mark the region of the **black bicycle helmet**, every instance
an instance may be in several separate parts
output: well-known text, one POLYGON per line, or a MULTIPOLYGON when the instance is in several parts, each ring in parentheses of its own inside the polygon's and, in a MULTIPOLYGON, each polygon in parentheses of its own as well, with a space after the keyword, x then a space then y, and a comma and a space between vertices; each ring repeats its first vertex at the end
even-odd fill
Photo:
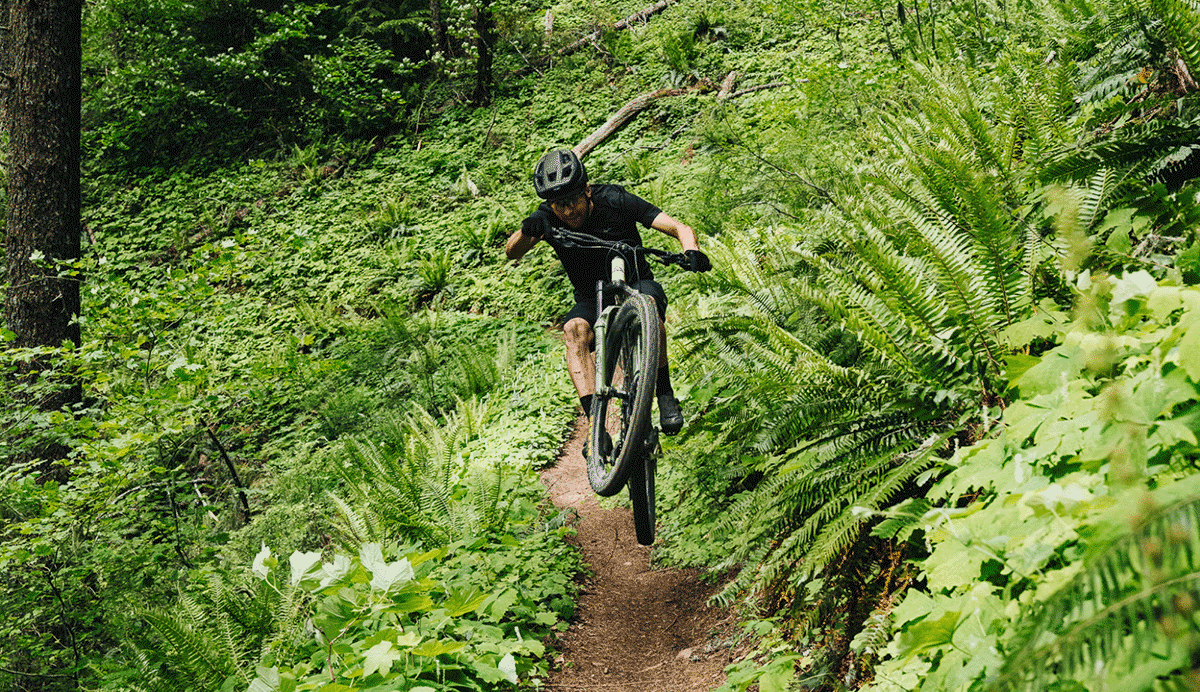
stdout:
POLYGON ((554 150, 544 155, 536 165, 534 173, 534 185, 537 195, 543 199, 554 200, 569 196, 584 190, 588 181, 586 170, 578 156, 572 150, 554 150))

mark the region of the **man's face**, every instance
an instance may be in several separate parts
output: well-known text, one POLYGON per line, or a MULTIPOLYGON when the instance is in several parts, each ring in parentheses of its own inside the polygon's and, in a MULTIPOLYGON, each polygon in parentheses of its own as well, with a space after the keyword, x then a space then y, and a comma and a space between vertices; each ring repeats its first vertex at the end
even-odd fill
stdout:
POLYGON ((557 217, 571 229, 578 230, 582 228, 590 212, 590 204, 589 189, 566 198, 552 201, 550 205, 552 210, 557 217))

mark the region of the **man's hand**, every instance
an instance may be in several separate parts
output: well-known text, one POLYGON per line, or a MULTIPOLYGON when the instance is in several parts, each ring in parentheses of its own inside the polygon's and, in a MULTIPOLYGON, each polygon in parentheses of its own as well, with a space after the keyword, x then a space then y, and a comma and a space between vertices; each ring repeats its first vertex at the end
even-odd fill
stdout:
POLYGON ((708 257, 701 250, 688 250, 684 253, 689 263, 689 270, 695 272, 706 272, 711 270, 712 266, 708 257))
POLYGON ((543 238, 551 223, 550 213, 540 209, 523 220, 521 227, 521 234, 529 238, 535 239, 539 239, 543 238))

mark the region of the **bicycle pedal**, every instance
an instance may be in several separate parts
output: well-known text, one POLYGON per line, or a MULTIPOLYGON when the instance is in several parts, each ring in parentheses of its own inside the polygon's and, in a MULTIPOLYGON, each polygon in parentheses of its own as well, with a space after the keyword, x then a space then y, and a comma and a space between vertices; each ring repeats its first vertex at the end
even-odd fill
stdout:
POLYGON ((656 428, 651 428, 643 442, 643 450, 646 455, 651 455, 658 451, 660 439, 660 431, 656 428))

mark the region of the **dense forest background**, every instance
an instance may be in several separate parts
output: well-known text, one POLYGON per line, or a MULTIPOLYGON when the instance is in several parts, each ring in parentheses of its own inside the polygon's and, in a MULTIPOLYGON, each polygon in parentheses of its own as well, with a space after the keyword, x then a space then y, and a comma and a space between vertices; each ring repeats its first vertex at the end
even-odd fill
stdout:
POLYGON ((715 600, 736 608, 754 653, 729 668, 724 690, 1196 689, 1200 655, 1197 436, 1200 431, 1200 151, 1200 7, 1192 0, 1000 0, 663 2, 628 23, 642 3, 535 4, 517 1, 94 0, 83 9, 83 257, 37 259, 81 283, 80 346, 5 348, 0 555, 0 687, 16 690, 536 689, 552 659, 545 646, 572 616, 580 566, 567 516, 550 512, 535 471, 553 460, 577 406, 549 325, 567 308, 563 273, 545 248, 515 265, 502 260, 502 241, 535 206, 528 173, 545 149, 577 145, 637 96, 655 97, 585 157, 593 180, 621 183, 697 229, 716 269, 708 275, 669 275, 671 349, 689 422, 661 464, 658 562, 704 566, 726 585, 715 600), (46 410, 53 389, 83 385, 82 404, 46 410), (50 475, 35 454, 50 442, 70 451, 50 475), (53 364, 38 378, 12 376, 28 362, 53 364))

